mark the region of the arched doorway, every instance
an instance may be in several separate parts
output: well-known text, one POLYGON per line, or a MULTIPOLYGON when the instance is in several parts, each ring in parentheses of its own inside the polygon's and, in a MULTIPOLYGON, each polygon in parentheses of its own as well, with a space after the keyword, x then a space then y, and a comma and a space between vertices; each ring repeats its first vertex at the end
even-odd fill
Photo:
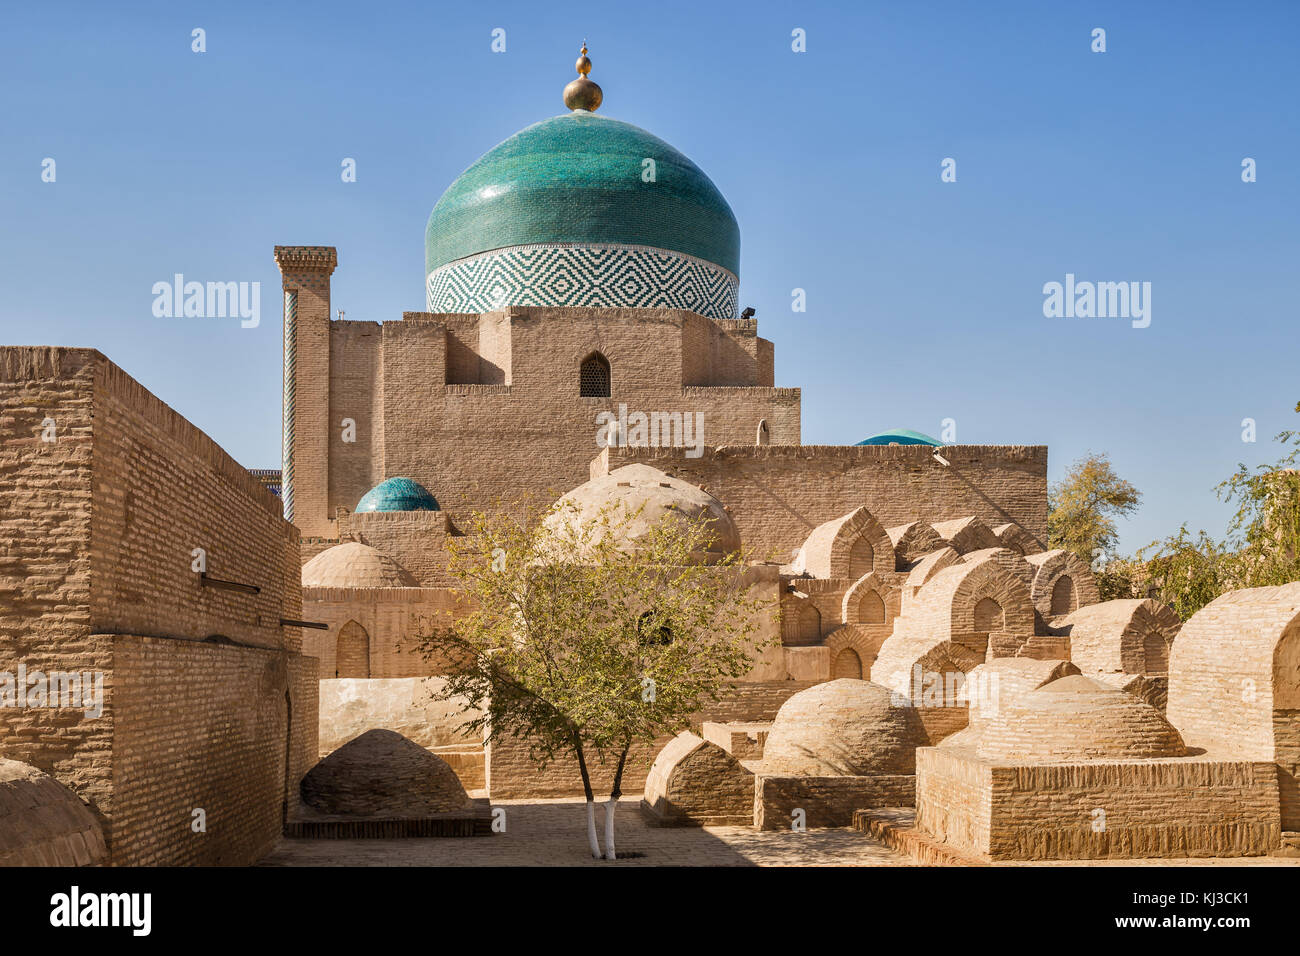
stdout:
POLYGON ((858 538, 851 547, 849 555, 849 567, 848 576, 855 580, 872 571, 874 562, 874 550, 869 540, 863 535, 858 538))

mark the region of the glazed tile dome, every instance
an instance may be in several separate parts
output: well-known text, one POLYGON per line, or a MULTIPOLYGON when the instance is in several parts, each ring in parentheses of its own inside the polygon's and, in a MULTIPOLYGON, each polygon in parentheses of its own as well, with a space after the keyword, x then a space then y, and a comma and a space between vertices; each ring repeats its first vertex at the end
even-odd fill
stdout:
POLYGON ((366 493, 357 504, 356 512, 433 511, 439 510, 438 503, 432 494, 420 483, 408 478, 394 477, 385 480, 366 493))
POLYGON ((434 207, 426 229, 426 273, 430 312, 485 312, 511 305, 558 305, 686 308, 714 318, 734 318, 739 264, 739 229, 731 208, 714 184, 691 160, 664 141, 631 124, 579 109, 529 126, 489 151, 453 182, 434 207), (646 182, 647 160, 654 160, 653 179, 646 182))
POLYGON ((915 749, 928 745, 928 739, 916 708, 897 705, 888 689, 867 681, 845 678, 822 683, 792 695, 778 710, 764 748, 761 773, 779 776, 854 776, 915 774, 915 749))
POLYGON ((974 746, 977 756, 987 759, 1034 763, 1075 762, 1081 760, 1136 759, 1185 756, 1187 752, 1182 736, 1157 709, 1134 695, 1079 675, 1060 678, 1014 700, 981 728, 974 746))
POLYGON ((395 560, 372 547, 358 542, 347 542, 330 548, 311 559, 302 568, 302 586, 307 587, 379 588, 386 587, 418 587, 418 581, 395 560))
POLYGON ((902 445, 919 445, 942 446, 941 442, 927 435, 913 430, 900 428, 887 430, 856 443, 860 446, 897 444, 902 445))

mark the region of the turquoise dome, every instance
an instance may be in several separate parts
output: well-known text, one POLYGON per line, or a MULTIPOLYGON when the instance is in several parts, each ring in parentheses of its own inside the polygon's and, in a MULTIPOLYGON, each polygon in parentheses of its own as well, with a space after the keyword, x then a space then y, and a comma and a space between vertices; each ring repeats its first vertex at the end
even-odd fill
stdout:
POLYGON ((710 179, 687 157, 657 137, 629 123, 579 110, 528 126, 487 153, 455 180, 434 207, 426 231, 426 274, 457 260, 493 250, 544 243, 601 244, 653 247, 691 256, 739 274, 739 228, 729 205, 710 179), (655 161, 655 181, 643 182, 643 161, 655 161))
POLYGON ((907 445, 919 445, 942 446, 941 442, 927 435, 908 429, 891 429, 858 442, 857 445, 888 445, 892 444, 907 445))
POLYGON ((359 500, 355 512, 435 511, 440 510, 436 499, 423 485, 411 479, 402 477, 393 477, 385 480, 370 490, 359 500))

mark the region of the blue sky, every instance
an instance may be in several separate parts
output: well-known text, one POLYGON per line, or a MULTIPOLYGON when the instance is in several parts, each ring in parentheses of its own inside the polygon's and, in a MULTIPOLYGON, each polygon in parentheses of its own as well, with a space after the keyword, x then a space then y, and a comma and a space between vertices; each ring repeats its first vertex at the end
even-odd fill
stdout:
POLYGON ((350 319, 391 320, 423 307, 423 229, 436 198, 471 161, 521 127, 563 111, 559 95, 585 36, 606 98, 601 112, 643 126, 693 157, 728 197, 742 228, 741 296, 777 347, 777 384, 802 386, 804 443, 850 443, 894 425, 935 433, 952 417, 961 443, 1049 444, 1052 479, 1085 451, 1103 451, 1146 495, 1140 513, 1122 525, 1122 547, 1131 550, 1186 523, 1222 535, 1228 514, 1211 489, 1237 465, 1277 458, 1273 434, 1296 424, 1300 223, 1300 3, 763 3, 543 4, 321 3, 11 4, 0 40, 0 343, 96 346, 250 467, 278 467, 281 329, 273 244, 337 245, 334 302, 350 319), (179 272, 194 280, 261 281, 263 318, 255 330, 230 319, 154 318, 152 285, 179 272), (1151 282, 1151 326, 1135 330, 1126 320, 1044 318, 1042 286, 1070 273, 1082 280, 1151 282), (357 183, 340 181, 342 158, 357 159, 357 183), (1241 442, 1241 420, 1258 422, 1258 443, 1241 442), (1242 158, 1256 159, 1258 182, 1241 182, 1242 158), (939 181, 943 158, 957 160, 957 182, 939 181), (191 52, 192 28, 206 30, 207 53, 191 52), (806 289, 807 312, 791 311, 791 289, 806 289), (807 53, 791 52, 792 29, 806 30, 807 53), (43 158, 56 159, 57 182, 41 182, 43 158), (506 29, 506 53, 491 52, 491 31, 506 29), (1107 52, 1090 51, 1095 27, 1106 29, 1107 52))

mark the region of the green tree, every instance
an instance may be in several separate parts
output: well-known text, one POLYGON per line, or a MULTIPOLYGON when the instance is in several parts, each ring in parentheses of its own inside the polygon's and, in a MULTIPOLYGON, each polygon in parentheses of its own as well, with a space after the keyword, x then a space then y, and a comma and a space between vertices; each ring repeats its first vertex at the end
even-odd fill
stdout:
POLYGON ((715 536, 707 513, 694 520, 672 512, 656 523, 636 523, 640 512, 609 506, 592 521, 578 521, 575 508, 562 501, 541 512, 529 506, 472 515, 470 535, 453 543, 449 567, 473 610, 447 627, 428 629, 415 640, 427 658, 459 660, 436 697, 461 703, 464 731, 483 732, 487 741, 509 736, 527 742, 531 758, 541 766, 567 754, 576 760, 585 791, 589 848, 596 859, 602 856, 596 832, 590 762, 594 756, 616 767, 605 811, 605 859, 616 860, 613 819, 631 746, 688 728, 689 722, 726 684, 750 670, 761 603, 750 595, 743 554, 733 553, 706 564, 701 558, 715 536))
POLYGON ((1048 488, 1048 547, 1069 550, 1095 569, 1101 565, 1098 560, 1114 556, 1118 539, 1115 518, 1131 515, 1140 504, 1141 494, 1133 485, 1117 476, 1107 454, 1090 453, 1072 463, 1063 480, 1048 488))
POLYGON ((1220 595, 1237 586, 1236 556, 1223 544, 1217 542, 1203 530, 1193 538, 1184 524, 1178 533, 1139 550, 1137 559, 1141 564, 1147 593, 1132 595, 1144 598, 1149 592, 1174 609, 1184 621, 1220 595))
POLYGON ((1284 430, 1274 439, 1290 449, 1276 462, 1251 469, 1240 463, 1233 475, 1215 487, 1218 497, 1237 506, 1224 541, 1219 543, 1202 530, 1194 539, 1183 526, 1178 534, 1149 545, 1137 553, 1147 577, 1159 590, 1160 598, 1177 610, 1184 620, 1222 594, 1235 589, 1275 585, 1300 580, 1300 472, 1296 467, 1300 452, 1300 431, 1284 430))
MULTIPOLYGON (((1253 471, 1240 463, 1236 472, 1216 488, 1219 497, 1238 506, 1228 530, 1230 545, 1236 553, 1236 573, 1243 587, 1269 586, 1300 580, 1300 471, 1296 468, 1300 453, 1300 430, 1283 430, 1273 440, 1291 448, 1277 462, 1259 466, 1253 471)), ((1300 414, 1300 402, 1294 410, 1300 414)))

